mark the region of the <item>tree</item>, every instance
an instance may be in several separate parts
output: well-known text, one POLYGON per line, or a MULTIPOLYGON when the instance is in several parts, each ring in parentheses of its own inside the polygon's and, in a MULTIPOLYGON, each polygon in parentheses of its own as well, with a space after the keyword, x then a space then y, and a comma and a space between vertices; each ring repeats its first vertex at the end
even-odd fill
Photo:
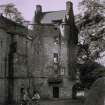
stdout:
POLYGON ((0 4, 0 9, 1 15, 2 13, 4 17, 5 15, 5 17, 10 19, 18 23, 22 23, 21 24, 24 22, 24 18, 22 17, 21 12, 18 11, 18 10, 13 3, 7 3, 9 4, 1 5, 0 4))
POLYGON ((93 83, 94 81, 101 77, 104 77, 105 75, 105 67, 101 65, 96 62, 90 61, 85 62, 83 65, 79 65, 80 73, 80 78, 81 82, 84 86, 86 88, 90 88, 90 87, 93 83))
MULTIPOLYGON (((78 58, 77 63, 79 65, 78 67, 80 71, 81 76, 80 77, 81 80, 83 84, 84 85, 89 88, 94 81, 98 78, 105 76, 105 67, 95 62, 98 58, 101 58, 101 53, 105 52, 105 15, 104 10, 105 12, 105 6, 103 1, 103 4, 101 0, 83 0, 81 1, 79 6, 83 9, 83 7, 86 8, 84 12, 84 15, 79 14, 77 21, 76 21, 79 32, 79 38, 78 49, 79 47, 77 58, 78 58)), ((104 53, 102 56, 105 55, 104 53)))
POLYGON ((84 12, 84 16, 78 16, 80 17, 78 22, 77 24, 79 31, 79 49, 78 58, 84 60, 90 60, 94 61, 98 58, 100 57, 100 53, 105 51, 105 18, 104 14, 105 8, 104 2, 102 5, 102 2, 99 0, 83 0, 81 1, 79 6, 81 6, 81 8, 85 7, 86 9, 85 14, 84 12))
POLYGON ((105 10, 105 3, 104 0, 83 0, 79 3, 80 8, 83 10, 84 9, 86 14, 92 14, 92 15, 95 15, 95 14, 102 14, 105 13, 104 10, 105 10), (84 8, 85 8, 85 9, 84 8))
POLYGON ((100 78, 95 81, 90 90, 89 92, 88 90, 88 95, 85 100, 84 105, 104 105, 105 103, 105 77, 101 78, 100 78))

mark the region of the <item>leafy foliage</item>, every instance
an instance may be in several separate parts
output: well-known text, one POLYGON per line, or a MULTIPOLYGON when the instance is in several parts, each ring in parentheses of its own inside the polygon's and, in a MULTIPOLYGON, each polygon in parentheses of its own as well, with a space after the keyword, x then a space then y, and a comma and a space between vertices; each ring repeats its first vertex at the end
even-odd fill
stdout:
POLYGON ((90 88, 90 87, 96 79, 100 78, 101 77, 105 76, 105 67, 95 62, 89 61, 85 62, 83 65, 79 65, 80 71, 80 79, 85 88, 90 88))
POLYGON ((104 51, 105 51, 105 19, 104 12, 102 15, 102 11, 104 11, 105 10, 105 6, 100 2, 96 0, 97 1, 89 0, 81 0, 83 1, 79 4, 86 7, 87 9, 84 14, 84 16, 80 15, 78 16, 79 18, 77 22, 77 24, 79 31, 79 50, 78 57, 79 57, 78 59, 86 60, 89 59, 94 61, 98 58, 100 57, 100 53, 104 51))
POLYGON ((95 62, 98 58, 101 58, 101 53, 104 52, 105 52, 105 15, 104 10, 105 12, 105 6, 104 2, 101 1, 103 0, 83 0, 81 1, 79 6, 83 9, 84 7, 84 15, 80 14, 77 16, 76 23, 79 30, 79 38, 78 49, 79 47, 78 54, 78 58, 77 62, 79 65, 80 75, 80 79, 83 84, 86 88, 90 88, 90 87, 94 81, 98 78, 105 76, 105 67, 95 62))
POLYGON ((21 23, 22 24, 24 20, 24 19, 21 14, 22 13, 18 11, 18 10, 13 3, 7 3, 9 4, 1 5, 0 6, 0 10, 1 14, 4 14, 2 15, 18 23, 21 23))
POLYGON ((105 2, 101 0, 83 0, 79 3, 79 5, 81 7, 82 10, 84 9, 85 11, 84 12, 85 12, 85 14, 88 14, 88 13, 93 15, 95 15, 95 14, 103 14, 104 13, 104 9, 105 9, 105 2), (84 8, 85 8, 85 9, 84 8))

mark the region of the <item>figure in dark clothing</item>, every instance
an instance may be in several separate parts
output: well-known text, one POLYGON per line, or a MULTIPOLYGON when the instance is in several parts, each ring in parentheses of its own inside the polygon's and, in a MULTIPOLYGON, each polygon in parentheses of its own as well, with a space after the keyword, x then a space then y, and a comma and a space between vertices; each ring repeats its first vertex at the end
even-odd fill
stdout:
POLYGON ((21 105, 28 105, 30 103, 30 99, 27 91, 24 91, 23 94, 24 95, 20 98, 22 98, 21 101, 21 105))
POLYGON ((36 104, 34 105, 39 105, 40 96, 38 92, 36 91, 35 90, 32 98, 32 101, 36 104))

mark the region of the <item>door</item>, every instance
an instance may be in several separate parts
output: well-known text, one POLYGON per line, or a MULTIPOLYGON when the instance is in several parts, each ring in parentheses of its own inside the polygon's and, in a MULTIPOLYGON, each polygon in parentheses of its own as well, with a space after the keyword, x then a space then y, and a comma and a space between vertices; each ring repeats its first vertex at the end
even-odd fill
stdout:
POLYGON ((59 87, 53 87, 53 97, 55 98, 59 98, 59 87))

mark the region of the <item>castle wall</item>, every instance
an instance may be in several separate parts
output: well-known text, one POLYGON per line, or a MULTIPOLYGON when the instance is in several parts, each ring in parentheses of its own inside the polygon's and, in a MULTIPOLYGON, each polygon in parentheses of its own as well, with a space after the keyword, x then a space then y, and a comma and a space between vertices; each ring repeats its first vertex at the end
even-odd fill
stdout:
POLYGON ((8 75, 8 65, 7 67, 8 63, 8 58, 9 46, 8 46, 10 42, 9 43, 10 39, 9 41, 10 37, 9 39, 9 34, 8 34, 2 29, 0 29, 0 103, 4 103, 5 101, 5 99, 7 96, 6 92, 7 94, 7 78, 6 78, 8 75))
POLYGON ((16 45, 16 52, 14 54, 14 66, 13 64, 14 70, 14 94, 13 92, 14 101, 19 102, 21 97, 21 88, 24 88, 26 91, 29 87, 29 72, 28 57, 28 48, 27 43, 28 45, 28 40, 27 38, 20 35, 15 35, 15 38, 14 38, 17 44, 16 45))
POLYGON ((11 21, 3 17, 0 17, 0 91, 0 104, 6 104, 10 101, 19 102, 21 94, 20 90, 23 88, 27 89, 29 86, 29 81, 27 65, 28 64, 27 55, 27 44, 28 40, 30 42, 26 37, 25 35, 26 29, 24 32, 24 27, 23 26, 19 26, 11 21), (23 31, 23 33, 20 32, 20 33, 17 32, 19 28, 20 29, 23 31), (10 27, 7 28, 6 26, 7 22, 10 27), (14 26, 15 24, 16 29, 15 31, 14 26), (2 23, 3 21, 3 25, 2 23), (13 96, 13 100, 12 98, 13 96), (12 100, 9 100, 10 99, 12 100))
MULTIPOLYGON (((73 83, 71 80, 69 73, 70 71, 74 71, 74 69, 72 66, 68 66, 69 64, 74 65, 76 45, 74 41, 75 38, 72 36, 75 36, 74 31, 71 27, 64 25, 64 30, 62 31, 64 36, 64 37, 61 36, 60 31, 58 27, 52 24, 35 24, 34 27, 32 35, 32 40, 29 40, 25 35, 27 34, 27 30, 24 29, 27 29, 23 27, 18 25, 15 27, 16 23, 10 22, 7 24, 11 26, 10 29, 6 27, 6 22, 9 21, 10 20, 6 20, 6 21, 0 29, 0 91, 0 102, 2 103, 6 101, 10 101, 19 102, 21 98, 21 89, 29 90, 31 92, 31 96, 33 94, 33 90, 38 90, 41 96, 41 98, 54 98, 54 91, 59 88, 59 98, 70 98, 71 96, 72 87, 73 83), (58 62, 61 68, 56 70, 60 70, 56 73, 55 71, 54 64, 54 53, 57 57, 58 54, 58 62), (60 76, 60 82, 58 81, 60 76), (71 29, 73 31, 70 31, 70 27, 71 29), (48 81, 52 79, 50 82, 48 81), (55 77, 57 76, 58 78, 55 77), (56 79, 55 81, 53 80, 56 79)), ((68 25, 73 26, 73 25, 68 24, 68 25)))
POLYGON ((27 42, 27 39, 24 37, 17 35, 15 35, 15 40, 17 44, 16 47, 16 51, 14 55, 14 77, 27 77, 28 72, 27 68, 26 64, 27 66, 27 50, 26 52, 27 48, 27 44, 26 46, 27 42))
MULTIPOLYGON (((57 44, 55 38, 59 38, 60 32, 59 28, 55 28, 55 26, 51 25, 52 26, 46 25, 39 25, 40 29, 40 33, 36 32, 35 36, 36 35, 38 35, 34 41, 32 46, 35 48, 32 48, 36 51, 32 51, 35 52, 37 51, 35 49, 39 50, 36 48, 39 41, 40 43, 39 47, 38 47, 41 52, 37 53, 39 54, 33 55, 34 66, 33 64, 33 68, 34 67, 32 75, 34 76, 33 85, 34 83, 35 89, 36 87, 39 91, 42 98, 53 98, 53 87, 59 87, 59 98, 69 98, 71 97, 71 93, 73 82, 72 83, 69 79, 68 70, 68 52, 67 54, 68 49, 67 44, 67 40, 61 39, 61 43, 59 45, 59 41, 57 44), (63 75, 62 83, 58 84, 56 84, 50 85, 48 82, 49 77, 56 75, 54 73, 53 65, 54 59, 54 53, 57 53, 59 57, 60 61, 60 64, 63 69, 64 69, 63 74, 62 77, 63 75), (39 65, 41 66, 38 66, 39 65), (39 87, 41 88, 38 88, 39 87)), ((62 73, 61 69, 60 68, 59 75, 61 75, 62 73)), ((38 29, 37 25, 36 26, 38 29)))

